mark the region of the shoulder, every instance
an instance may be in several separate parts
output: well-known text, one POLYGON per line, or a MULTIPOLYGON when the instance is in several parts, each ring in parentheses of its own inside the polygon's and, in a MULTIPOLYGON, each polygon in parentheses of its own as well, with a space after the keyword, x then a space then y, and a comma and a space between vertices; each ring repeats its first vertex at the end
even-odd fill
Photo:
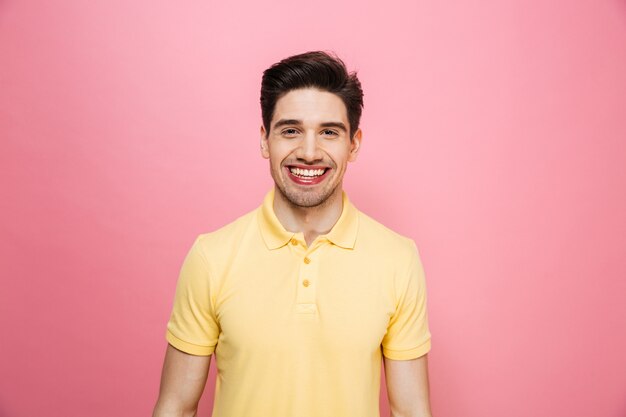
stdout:
POLYGON ((402 259, 409 261, 413 256, 417 254, 417 249, 414 240, 391 229, 359 210, 359 234, 357 240, 357 244, 365 249, 377 251, 397 260, 402 259))
POLYGON ((256 218, 258 208, 241 216, 235 220, 213 231, 202 233, 197 236, 194 242, 193 247, 208 261, 219 259, 228 259, 237 249, 243 240, 252 233, 256 232, 258 228, 256 218))
POLYGON ((367 259, 371 259, 378 265, 382 265, 384 269, 390 273, 389 278, 392 283, 396 300, 404 296, 404 292, 412 285, 416 288, 423 287, 425 283, 424 271, 418 248, 414 240, 391 229, 363 213, 359 211, 359 235, 357 239, 357 245, 362 246, 363 256, 367 259))

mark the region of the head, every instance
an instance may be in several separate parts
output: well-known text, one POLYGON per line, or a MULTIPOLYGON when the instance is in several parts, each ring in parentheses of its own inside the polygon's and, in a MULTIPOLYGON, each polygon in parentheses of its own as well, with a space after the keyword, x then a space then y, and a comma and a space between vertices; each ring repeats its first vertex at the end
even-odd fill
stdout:
POLYGON ((363 103, 363 95, 360 83, 355 73, 348 73, 344 64, 340 59, 323 52, 310 52, 287 58, 275 64, 264 72, 261 91, 262 124, 261 129, 261 154, 270 161, 270 169, 278 191, 292 204, 301 207, 312 207, 321 205, 332 197, 341 197, 342 182, 348 162, 355 161, 360 145, 361 133, 359 125, 363 103))
POLYGON ((354 135, 359 126, 363 105, 363 93, 360 82, 355 72, 349 73, 343 61, 337 57, 321 51, 313 51, 285 58, 264 71, 262 80, 260 101, 261 105, 263 124, 267 133, 270 133, 270 125, 275 109, 276 102, 289 91, 308 88, 313 88, 335 94, 342 100, 345 105, 350 126, 350 138, 354 135))

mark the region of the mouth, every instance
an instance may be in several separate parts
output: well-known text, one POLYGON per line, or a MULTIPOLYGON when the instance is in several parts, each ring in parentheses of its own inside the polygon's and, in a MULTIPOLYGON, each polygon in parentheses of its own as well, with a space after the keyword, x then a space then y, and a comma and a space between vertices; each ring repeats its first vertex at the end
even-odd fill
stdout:
POLYGON ((304 185, 314 185, 323 181, 328 175, 331 170, 329 167, 317 166, 305 166, 287 165, 285 168, 288 177, 297 184, 304 185))

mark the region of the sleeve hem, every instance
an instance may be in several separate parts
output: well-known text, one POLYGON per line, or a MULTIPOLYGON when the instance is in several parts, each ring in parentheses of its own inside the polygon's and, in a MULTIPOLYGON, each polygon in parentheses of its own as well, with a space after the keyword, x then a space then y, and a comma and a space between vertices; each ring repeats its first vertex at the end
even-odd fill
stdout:
POLYGON ((215 346, 205 346, 197 345, 184 341, 180 339, 175 336, 168 330, 166 333, 166 340, 175 348, 189 354, 200 356, 210 356, 215 351, 215 346))
POLYGON ((422 356, 429 352, 431 348, 431 340, 430 338, 420 345, 414 348, 405 350, 398 350, 390 349, 383 347, 383 354, 386 358, 394 360, 408 360, 417 358, 422 356))

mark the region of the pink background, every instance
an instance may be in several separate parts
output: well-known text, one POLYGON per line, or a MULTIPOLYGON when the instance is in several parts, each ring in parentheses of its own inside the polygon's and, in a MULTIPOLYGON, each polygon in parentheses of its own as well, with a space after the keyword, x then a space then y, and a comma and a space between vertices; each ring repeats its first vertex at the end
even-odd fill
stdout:
MULTIPOLYGON (((358 208, 418 242, 427 275, 433 346, 429 359, 434 417, 626 417, 626 3, 622 0, 435 2, 265 2, 77 1, 1 1, 0 6, 0 272, 0 417, 149 416, 156 398, 165 344, 164 335, 180 264, 197 234, 215 229, 258 205, 271 184, 267 163, 258 154, 260 76, 263 68, 285 56, 314 49, 334 50, 358 71, 365 89, 364 138, 360 159, 349 168, 345 187, 358 208)), ((215 375, 213 367, 200 415, 209 416, 215 375)), ((383 395, 382 416, 389 415, 383 395)))

